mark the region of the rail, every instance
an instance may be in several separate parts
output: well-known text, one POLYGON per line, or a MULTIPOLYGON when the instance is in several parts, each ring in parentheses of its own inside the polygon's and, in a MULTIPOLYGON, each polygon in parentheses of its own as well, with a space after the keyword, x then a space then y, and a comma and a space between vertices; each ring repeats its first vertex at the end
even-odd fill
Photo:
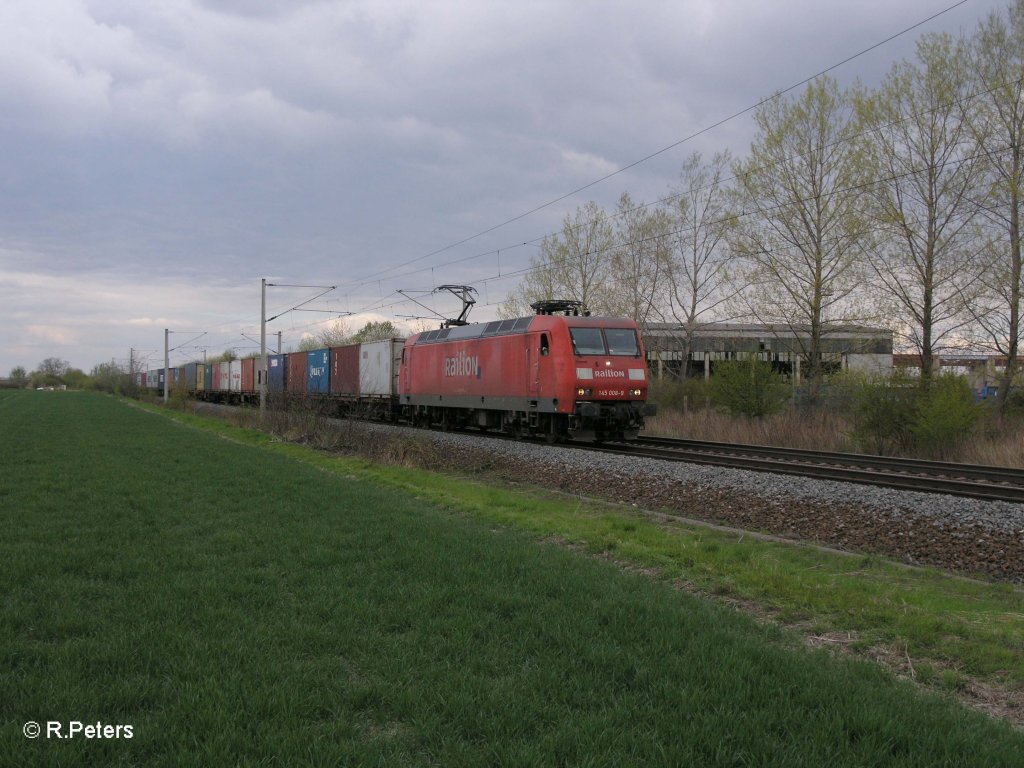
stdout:
POLYGON ((1024 503, 1024 471, 1009 468, 796 449, 642 436, 637 440, 626 443, 604 443, 598 446, 579 444, 573 446, 603 452, 749 470, 802 476, 924 492, 946 494, 995 501, 1024 503))

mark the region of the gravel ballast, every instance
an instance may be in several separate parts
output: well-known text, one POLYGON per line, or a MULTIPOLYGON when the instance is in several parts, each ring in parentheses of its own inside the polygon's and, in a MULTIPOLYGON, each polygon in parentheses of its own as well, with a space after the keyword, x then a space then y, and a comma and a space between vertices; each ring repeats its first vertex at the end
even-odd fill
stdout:
POLYGON ((695 519, 819 543, 844 550, 887 555, 911 564, 930 565, 969 574, 983 574, 1024 584, 1024 505, 883 488, 866 485, 608 454, 536 443, 492 439, 465 433, 445 433, 361 424, 367 430, 384 430, 395 439, 427 442, 431 450, 418 452, 430 468, 467 471, 485 470, 506 479, 524 481, 577 495, 604 498, 695 519))

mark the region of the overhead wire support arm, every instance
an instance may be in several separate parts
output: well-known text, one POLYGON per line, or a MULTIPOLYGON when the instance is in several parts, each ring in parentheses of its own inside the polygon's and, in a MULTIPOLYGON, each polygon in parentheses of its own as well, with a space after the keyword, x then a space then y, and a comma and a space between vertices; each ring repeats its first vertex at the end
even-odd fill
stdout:
MULTIPOLYGON (((401 289, 395 291, 409 300, 425 309, 441 320, 445 320, 444 316, 439 313, 435 310, 416 299, 411 296, 409 291, 401 289)), ((434 293, 432 291, 427 293, 434 293)), ((429 319, 428 317, 423 319, 429 319)))
MULTIPOLYGON (((275 284, 271 283, 264 283, 264 287, 310 288, 317 289, 321 289, 321 292, 310 298, 272 317, 262 319, 263 323, 269 322, 282 316, 292 311, 296 311, 319 298, 336 289, 336 286, 308 285, 275 284)), ((303 310, 306 311, 327 311, 325 310, 303 310)))
POLYGON ((175 331, 165 328, 164 361, 164 379, 163 400, 166 405, 169 399, 169 373, 170 369, 169 362, 170 349, 169 344, 169 337, 171 333, 196 334, 193 338, 174 348, 175 350, 200 338, 206 334, 206 332, 192 331, 175 331))
MULTIPOLYGON (((300 310, 304 306, 336 289, 337 286, 284 284, 268 283, 264 277, 261 281, 261 307, 260 370, 258 374, 260 413, 261 420, 264 414, 267 387, 268 365, 266 343, 266 325, 268 321, 266 314, 266 287, 272 287, 316 289, 321 292, 307 300, 269 319, 273 320, 291 311, 327 311, 325 310, 300 310)), ((342 314, 332 312, 332 314, 342 314)))

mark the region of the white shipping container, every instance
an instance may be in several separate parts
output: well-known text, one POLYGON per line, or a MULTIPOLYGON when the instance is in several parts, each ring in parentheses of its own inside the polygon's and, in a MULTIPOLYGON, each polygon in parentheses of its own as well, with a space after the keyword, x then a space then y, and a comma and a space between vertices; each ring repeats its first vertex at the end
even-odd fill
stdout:
POLYGON ((214 390, 221 391, 228 391, 229 387, 229 364, 225 362, 215 364, 213 377, 214 383, 214 390))
POLYGON ((398 391, 398 377, 404 340, 398 339, 391 339, 382 341, 363 343, 360 350, 360 367, 359 371, 361 396, 389 396, 396 395, 398 391))
POLYGON ((230 379, 229 391, 236 392, 241 392, 242 376, 242 363, 240 360, 230 361, 229 371, 230 379))

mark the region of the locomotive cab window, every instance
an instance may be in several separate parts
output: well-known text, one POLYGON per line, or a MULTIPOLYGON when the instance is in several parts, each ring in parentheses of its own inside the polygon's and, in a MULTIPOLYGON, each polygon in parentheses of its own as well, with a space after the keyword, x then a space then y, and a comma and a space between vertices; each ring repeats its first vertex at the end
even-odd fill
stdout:
POLYGON ((547 356, 550 350, 548 338, 547 334, 541 334, 540 345, 540 352, 541 356, 547 356))
POLYGON ((607 341, 609 355, 634 356, 639 356, 639 347, 634 329, 615 329, 609 328, 604 331, 607 341))
POLYGON ((602 355, 606 354, 606 350, 604 340, 600 328, 570 328, 570 333, 574 349, 575 355, 602 355))

